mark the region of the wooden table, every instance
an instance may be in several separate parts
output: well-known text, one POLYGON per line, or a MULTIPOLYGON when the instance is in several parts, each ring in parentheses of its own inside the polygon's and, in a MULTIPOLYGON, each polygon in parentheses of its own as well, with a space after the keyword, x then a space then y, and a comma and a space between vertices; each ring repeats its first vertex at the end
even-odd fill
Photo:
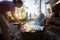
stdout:
MULTIPOLYGON (((21 32, 22 38, 24 40, 44 40, 45 35, 44 37, 44 31, 38 30, 40 31, 32 32, 21 32)), ((14 23, 14 25, 18 25, 19 27, 19 24, 18 23, 14 23)))

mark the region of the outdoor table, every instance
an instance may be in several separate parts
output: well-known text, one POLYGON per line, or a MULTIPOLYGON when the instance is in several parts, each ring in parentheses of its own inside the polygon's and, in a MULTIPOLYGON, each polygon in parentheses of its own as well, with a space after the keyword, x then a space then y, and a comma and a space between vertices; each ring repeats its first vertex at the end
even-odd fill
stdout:
MULTIPOLYGON (((23 40, 44 40, 44 31, 42 30, 33 30, 28 32, 24 31, 21 31, 21 33, 23 40)), ((20 27, 18 23, 15 23, 13 24, 18 26, 18 30, 19 28, 20 27)))

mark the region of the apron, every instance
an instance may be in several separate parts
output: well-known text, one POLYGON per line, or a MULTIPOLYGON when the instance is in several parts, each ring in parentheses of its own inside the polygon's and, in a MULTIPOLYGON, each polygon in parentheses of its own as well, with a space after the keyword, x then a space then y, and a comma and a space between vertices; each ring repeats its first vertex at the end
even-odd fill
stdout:
POLYGON ((2 34, 2 39, 5 40, 9 40, 9 31, 8 28, 9 30, 8 26, 9 28, 8 22, 3 14, 0 14, 0 26, 2 34))

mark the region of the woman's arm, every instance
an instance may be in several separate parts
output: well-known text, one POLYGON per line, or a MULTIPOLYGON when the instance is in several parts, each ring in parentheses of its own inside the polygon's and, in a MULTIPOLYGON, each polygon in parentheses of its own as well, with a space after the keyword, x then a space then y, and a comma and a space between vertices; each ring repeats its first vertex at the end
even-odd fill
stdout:
POLYGON ((15 12, 11 14, 13 15, 11 16, 13 16, 15 21, 19 23, 20 26, 23 26, 23 24, 18 18, 18 17, 15 12))

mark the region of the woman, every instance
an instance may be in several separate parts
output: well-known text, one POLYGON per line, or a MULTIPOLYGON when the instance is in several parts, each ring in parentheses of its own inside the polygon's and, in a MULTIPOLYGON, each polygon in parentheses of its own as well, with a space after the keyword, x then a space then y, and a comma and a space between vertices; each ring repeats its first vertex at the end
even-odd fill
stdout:
POLYGON ((18 22, 21 27, 23 24, 18 18, 16 15, 15 11, 15 7, 16 7, 20 8, 23 4, 21 0, 16 0, 18 1, 14 0, 13 2, 9 1, 4 1, 0 2, 0 22, 1 28, 3 39, 4 40, 9 40, 9 34, 8 30, 9 30, 8 26, 9 26, 7 21, 6 18, 7 20, 6 13, 10 11, 11 11, 11 13, 14 18, 14 20, 18 22))

